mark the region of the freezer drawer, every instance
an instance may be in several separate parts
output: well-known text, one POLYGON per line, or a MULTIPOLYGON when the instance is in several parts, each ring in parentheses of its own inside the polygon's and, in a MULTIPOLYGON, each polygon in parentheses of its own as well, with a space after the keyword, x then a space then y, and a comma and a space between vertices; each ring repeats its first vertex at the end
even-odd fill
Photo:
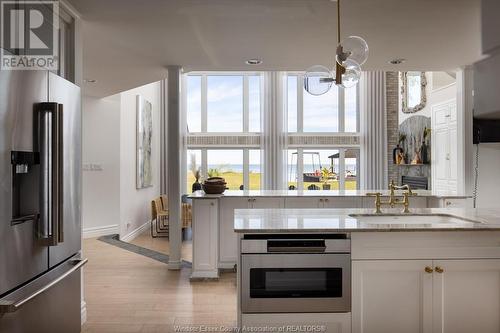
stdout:
POLYGON ((86 259, 72 258, 23 287, 0 299, 0 332, 19 333, 76 333, 81 331, 81 268, 87 261, 86 259))

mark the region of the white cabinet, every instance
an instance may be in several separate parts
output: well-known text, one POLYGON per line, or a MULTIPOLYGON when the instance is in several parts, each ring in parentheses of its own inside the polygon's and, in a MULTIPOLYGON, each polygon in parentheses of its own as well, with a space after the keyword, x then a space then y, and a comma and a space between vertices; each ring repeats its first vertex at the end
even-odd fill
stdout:
POLYGON ((324 204, 323 208, 361 208, 362 206, 362 198, 360 197, 334 197, 332 198, 324 198, 323 204, 324 204))
POLYGON ((220 198, 220 215, 219 238, 219 268, 232 268, 237 260, 237 236, 234 231, 234 209, 242 209, 251 208, 251 205, 247 198, 236 198, 220 198))
POLYGON ((500 333, 500 260, 492 259, 482 260, 435 260, 433 264, 435 268, 433 275, 433 333, 468 333, 472 332, 491 333, 500 333))
POLYGON ((228 197, 220 199, 220 215, 219 238, 219 262, 218 267, 224 269, 229 269, 233 268, 237 261, 237 235, 234 231, 234 209, 245 209, 284 208, 284 198, 276 197, 228 197))
POLYGON ((270 197, 260 197, 258 198, 248 198, 249 202, 249 208, 259 209, 272 208, 284 208, 284 198, 270 197))
POLYGON ((432 267, 432 260, 377 260, 373 261, 353 261, 352 266, 352 333, 427 333, 431 333, 432 291, 432 274, 425 272, 425 267, 432 267))
POLYGON ((218 199, 204 199, 202 200, 194 200, 192 208, 193 220, 193 254, 191 279, 205 278, 218 278, 218 266, 217 262, 218 254, 218 199))
POLYGON ((362 197, 292 197, 284 199, 286 200, 285 208, 289 208, 350 208, 358 208, 362 207, 362 197))
POLYGON ((500 259, 468 259, 464 260, 380 260, 352 261, 352 333, 416 332, 423 333, 468 333, 472 332, 491 333, 500 333, 500 259))
POLYGON ((319 208, 323 208, 323 201, 320 201, 320 198, 316 197, 291 197, 285 199, 285 207, 287 208, 294 209, 294 208, 298 209, 319 208))
POLYGON ((352 333, 380 332, 465 333, 476 332, 487 333, 500 331, 500 249, 499 245, 500 231, 482 232, 472 231, 466 232, 455 231, 451 232, 408 232, 400 233, 368 232, 351 234, 352 280, 352 333))
POLYGON ((432 187, 437 193, 449 193, 456 194, 458 191, 458 169, 460 162, 458 159, 458 147, 459 139, 457 118, 456 101, 452 100, 444 103, 437 104, 432 107, 432 147, 431 151, 432 187))

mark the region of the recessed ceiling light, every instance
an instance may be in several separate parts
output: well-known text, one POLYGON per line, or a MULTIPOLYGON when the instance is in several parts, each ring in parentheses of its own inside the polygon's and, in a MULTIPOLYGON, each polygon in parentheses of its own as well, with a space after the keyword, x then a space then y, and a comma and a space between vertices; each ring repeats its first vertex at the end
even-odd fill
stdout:
POLYGON ((389 63, 394 65, 398 65, 403 63, 407 60, 406 59, 400 58, 395 58, 397 59, 390 60, 389 63))
POLYGON ((261 59, 253 58, 254 59, 250 59, 245 62, 248 65, 258 65, 262 64, 262 60, 261 59))
POLYGON ((84 82, 87 83, 95 83, 98 81, 94 79, 84 79, 84 82))

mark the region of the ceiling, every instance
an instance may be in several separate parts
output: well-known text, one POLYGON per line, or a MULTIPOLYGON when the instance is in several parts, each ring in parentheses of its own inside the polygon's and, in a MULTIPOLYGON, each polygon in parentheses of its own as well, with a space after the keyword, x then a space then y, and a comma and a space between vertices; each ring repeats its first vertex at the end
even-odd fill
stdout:
MULTIPOLYGON (((332 65, 336 44, 336 2, 327 0, 68 0, 81 15, 83 22, 83 40, 84 78, 95 79, 96 83, 85 83, 84 93, 95 96, 106 96, 164 78, 167 65, 181 65, 185 71, 200 70, 303 70, 314 64, 332 65), (262 66, 249 66, 244 63, 249 58, 262 58, 262 66)), ((449 70, 480 60, 480 0, 343 0, 342 5, 342 36, 359 35, 366 39, 370 48, 370 56, 363 70, 449 70), (403 65, 390 65, 388 61, 395 58, 406 58, 403 65)))

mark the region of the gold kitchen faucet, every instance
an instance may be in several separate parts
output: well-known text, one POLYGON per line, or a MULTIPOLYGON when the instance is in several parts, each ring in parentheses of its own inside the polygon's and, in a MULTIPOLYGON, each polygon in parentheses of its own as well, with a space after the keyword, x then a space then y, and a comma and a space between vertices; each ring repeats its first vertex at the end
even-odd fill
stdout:
POLYGON ((381 199, 382 193, 378 192, 374 193, 367 193, 368 196, 372 196, 376 197, 375 202, 376 214, 382 214, 381 207, 384 206, 389 206, 393 208, 397 205, 403 205, 404 207, 403 213, 410 213, 409 206, 410 204, 409 197, 416 195, 411 190, 410 186, 407 184, 400 186, 395 185, 393 180, 389 186, 390 193, 390 197, 388 201, 382 201, 381 199), (407 190, 402 195, 404 199, 398 199, 396 193, 395 195, 395 190, 407 190))

